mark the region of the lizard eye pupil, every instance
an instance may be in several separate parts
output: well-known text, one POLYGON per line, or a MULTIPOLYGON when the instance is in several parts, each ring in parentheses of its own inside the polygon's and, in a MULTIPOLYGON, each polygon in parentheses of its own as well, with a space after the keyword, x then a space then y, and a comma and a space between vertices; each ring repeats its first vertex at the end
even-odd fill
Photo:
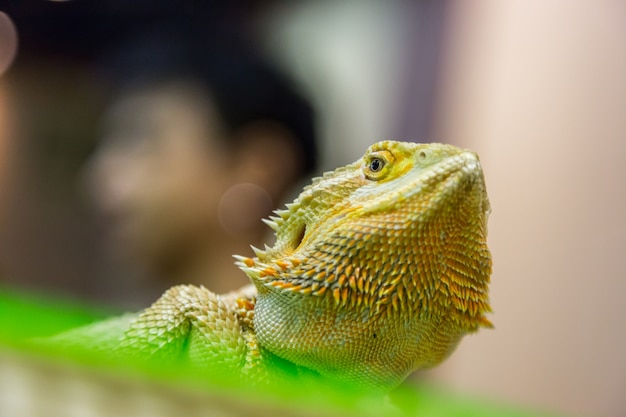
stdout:
POLYGON ((370 161, 369 168, 372 172, 378 172, 383 168, 384 164, 384 163, 381 159, 377 158, 374 158, 370 161))

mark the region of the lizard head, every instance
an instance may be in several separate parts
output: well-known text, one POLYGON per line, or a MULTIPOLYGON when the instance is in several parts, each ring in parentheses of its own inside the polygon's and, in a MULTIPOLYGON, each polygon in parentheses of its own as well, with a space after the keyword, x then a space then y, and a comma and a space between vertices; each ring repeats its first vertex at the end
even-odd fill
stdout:
POLYGON ((256 258, 237 257, 239 266, 251 278, 258 290, 254 326, 260 345, 276 355, 328 377, 384 390, 397 385, 413 370, 437 364, 450 354, 462 336, 490 323, 483 315, 490 311, 487 294, 492 259, 486 245, 487 219, 490 210, 481 166, 475 153, 448 145, 383 141, 371 146, 358 161, 314 179, 288 207, 265 222, 277 232, 274 247, 256 251, 256 258))

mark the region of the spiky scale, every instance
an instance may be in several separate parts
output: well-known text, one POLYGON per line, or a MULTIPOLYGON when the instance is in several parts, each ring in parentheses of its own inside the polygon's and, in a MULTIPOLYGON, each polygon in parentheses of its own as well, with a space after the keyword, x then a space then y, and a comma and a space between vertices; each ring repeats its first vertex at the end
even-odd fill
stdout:
POLYGON ((251 245, 251 248, 255 254, 257 258, 263 258, 265 255, 265 251, 262 250, 256 247, 251 245))

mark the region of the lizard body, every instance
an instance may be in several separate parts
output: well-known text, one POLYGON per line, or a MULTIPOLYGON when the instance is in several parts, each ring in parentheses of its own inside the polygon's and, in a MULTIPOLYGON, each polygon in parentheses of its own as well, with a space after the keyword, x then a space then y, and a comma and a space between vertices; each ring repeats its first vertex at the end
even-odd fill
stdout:
MULTIPOLYGON (((238 266, 248 275, 254 287, 230 295, 217 295, 204 288, 184 285, 173 287, 150 307, 118 327, 115 323, 104 327, 113 341, 102 346, 141 357, 180 359, 209 371, 235 373, 254 383, 280 378, 279 368, 300 375, 313 375, 383 392, 389 391, 416 369, 432 366, 447 358, 463 335, 491 325, 484 315, 489 312, 488 289, 492 261, 486 244, 487 218, 490 209, 480 164, 475 153, 448 145, 383 141, 371 146, 360 160, 314 179, 292 203, 265 222, 277 232, 274 246, 255 250, 255 258, 236 256, 238 266)), ((86 334, 80 328, 74 335, 86 334)))

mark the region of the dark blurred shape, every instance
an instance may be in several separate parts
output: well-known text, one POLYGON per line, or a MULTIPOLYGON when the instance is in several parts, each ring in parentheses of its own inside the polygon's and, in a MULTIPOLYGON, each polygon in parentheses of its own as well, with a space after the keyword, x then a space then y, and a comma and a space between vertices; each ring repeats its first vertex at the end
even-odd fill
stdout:
POLYGON ((110 0, 68 1, 62 2, 35 0, 5 1, 1 0, 0 9, 12 17, 17 27, 21 39, 20 54, 31 57, 39 58, 47 56, 57 57, 61 56, 80 61, 90 61, 99 58, 102 51, 111 45, 120 44, 152 27, 164 27, 173 22, 182 22, 188 28, 197 28, 198 32, 216 38, 223 34, 240 35, 246 33, 247 16, 264 2, 245 0, 235 0, 226 2, 214 1, 180 0, 175 2, 164 0, 137 0, 132 2, 121 0, 110 0))
POLYGON ((213 38, 190 27, 184 22, 178 22, 142 34, 139 38, 125 43, 122 48, 114 50, 103 59, 102 67, 106 75, 112 78, 118 90, 145 88, 177 80, 193 80, 203 93, 209 95, 216 108, 218 116, 227 132, 220 137, 225 145, 234 147, 241 138, 233 133, 249 124, 263 120, 279 124, 290 130, 303 158, 299 174, 309 174, 315 166, 317 155, 313 112, 308 102, 302 98, 290 81, 254 51, 252 47, 238 36, 213 38))

